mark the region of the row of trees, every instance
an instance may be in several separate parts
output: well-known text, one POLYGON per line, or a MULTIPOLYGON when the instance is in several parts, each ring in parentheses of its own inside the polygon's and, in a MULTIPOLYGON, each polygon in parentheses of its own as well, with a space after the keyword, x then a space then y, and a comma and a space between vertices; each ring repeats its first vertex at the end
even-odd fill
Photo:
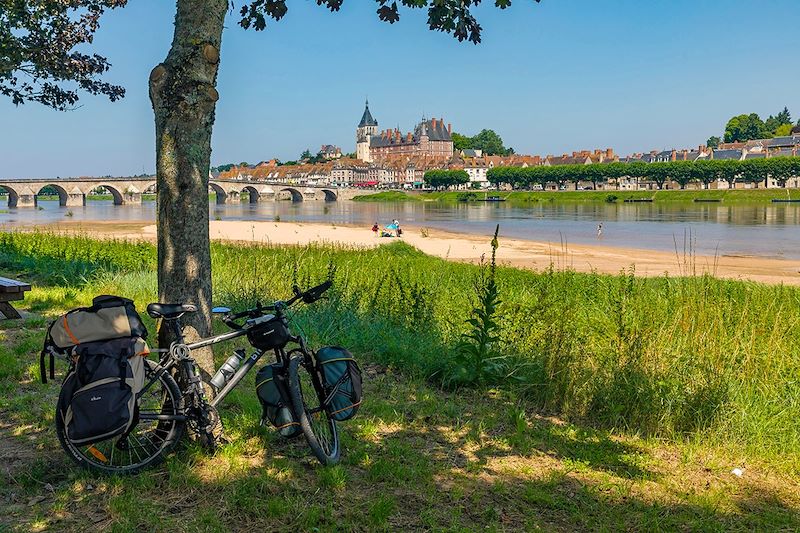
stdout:
POLYGON ((708 160, 649 163, 640 162, 581 165, 540 166, 528 167, 494 167, 488 171, 487 178, 493 185, 509 185, 517 189, 528 188, 538 184, 545 188, 548 184, 564 185, 568 183, 591 182, 596 190, 598 183, 619 180, 623 178, 639 178, 654 182, 660 190, 666 182, 673 181, 682 189, 692 182, 702 183, 703 188, 708 188, 709 184, 718 180, 727 181, 732 187, 735 182, 753 183, 757 186, 769 178, 775 179, 782 188, 791 177, 800 176, 800 157, 775 157, 746 160, 708 160))
POLYGON ((425 184, 435 189, 446 189, 453 186, 463 185, 469 183, 469 174, 464 170, 444 170, 439 169, 427 171, 424 175, 424 180, 425 184))

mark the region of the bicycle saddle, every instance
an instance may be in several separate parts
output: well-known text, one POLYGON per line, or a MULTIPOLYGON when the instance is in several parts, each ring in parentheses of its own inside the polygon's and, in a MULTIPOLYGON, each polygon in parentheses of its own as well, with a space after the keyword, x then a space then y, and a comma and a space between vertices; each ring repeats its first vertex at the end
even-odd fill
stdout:
POLYGON ((194 312, 197 310, 197 306, 192 304, 172 304, 152 303, 147 306, 146 310, 149 316, 155 319, 161 318, 168 319, 173 319, 178 318, 184 314, 194 312))

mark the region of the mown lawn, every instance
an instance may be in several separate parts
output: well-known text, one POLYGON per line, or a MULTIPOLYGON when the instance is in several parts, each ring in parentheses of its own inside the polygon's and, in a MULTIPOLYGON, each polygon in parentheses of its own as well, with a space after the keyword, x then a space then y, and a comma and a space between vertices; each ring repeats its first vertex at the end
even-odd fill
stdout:
POLYGON ((231 442, 211 457, 188 442, 162 466, 132 478, 101 478, 73 467, 59 447, 53 431, 53 406, 58 384, 40 385, 34 361, 45 321, 31 317, 21 325, 4 322, 0 331, 0 392, 0 439, 3 462, 0 489, 0 527, 15 531, 87 531, 200 531, 497 530, 622 530, 771 531, 800 529, 799 479, 777 473, 768 466, 691 443, 671 444, 610 433, 564 422, 541 413, 512 394, 498 390, 447 392, 377 364, 365 363, 367 401, 358 418, 342 425, 345 455, 340 465, 323 469, 310 456, 302 438, 287 442, 257 424, 260 414, 251 378, 232 396, 221 413, 231 442), (733 467, 744 468, 742 478, 730 473, 733 467))

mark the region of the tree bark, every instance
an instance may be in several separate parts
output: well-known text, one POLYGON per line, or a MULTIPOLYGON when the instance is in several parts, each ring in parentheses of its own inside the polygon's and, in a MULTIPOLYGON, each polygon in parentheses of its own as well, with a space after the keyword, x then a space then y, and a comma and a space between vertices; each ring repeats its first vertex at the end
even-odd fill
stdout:
MULTIPOLYGON (((192 303, 198 305, 198 312, 183 316, 184 333, 189 341, 211 334, 211 266, 208 215, 208 184, 211 148, 211 137, 218 94, 216 88, 220 46, 227 0, 177 0, 174 37, 167 58, 152 70, 149 83, 150 97, 155 116, 157 172, 158 281, 159 301, 166 303, 192 303)), ((213 352, 207 349, 193 353, 205 382, 214 372, 213 352)), ((159 337, 162 347, 170 342, 169 334, 162 327, 159 337)))

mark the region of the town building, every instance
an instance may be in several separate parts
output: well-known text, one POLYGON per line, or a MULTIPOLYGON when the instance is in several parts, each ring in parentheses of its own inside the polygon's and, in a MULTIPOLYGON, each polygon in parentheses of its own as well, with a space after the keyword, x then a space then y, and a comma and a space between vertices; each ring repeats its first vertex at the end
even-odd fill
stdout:
POLYGON ((546 166, 567 165, 572 165, 577 164, 586 165, 595 163, 614 162, 620 159, 616 156, 612 147, 605 150, 595 149, 594 151, 584 150, 578 151, 574 151, 570 154, 565 154, 558 156, 550 155, 546 156, 542 164, 546 166))
POLYGON ((378 132, 378 123, 371 114, 367 100, 364 112, 356 130, 356 157, 361 160, 370 163, 394 156, 411 156, 452 157, 453 153, 452 128, 451 123, 446 125, 443 118, 423 119, 415 128, 413 132, 403 133, 397 128, 393 130, 389 129, 378 132))
POLYGON ((320 150, 318 153, 323 159, 327 160, 331 160, 338 159, 342 157, 342 153, 340 147, 332 145, 326 144, 327 145, 322 145, 320 150))

